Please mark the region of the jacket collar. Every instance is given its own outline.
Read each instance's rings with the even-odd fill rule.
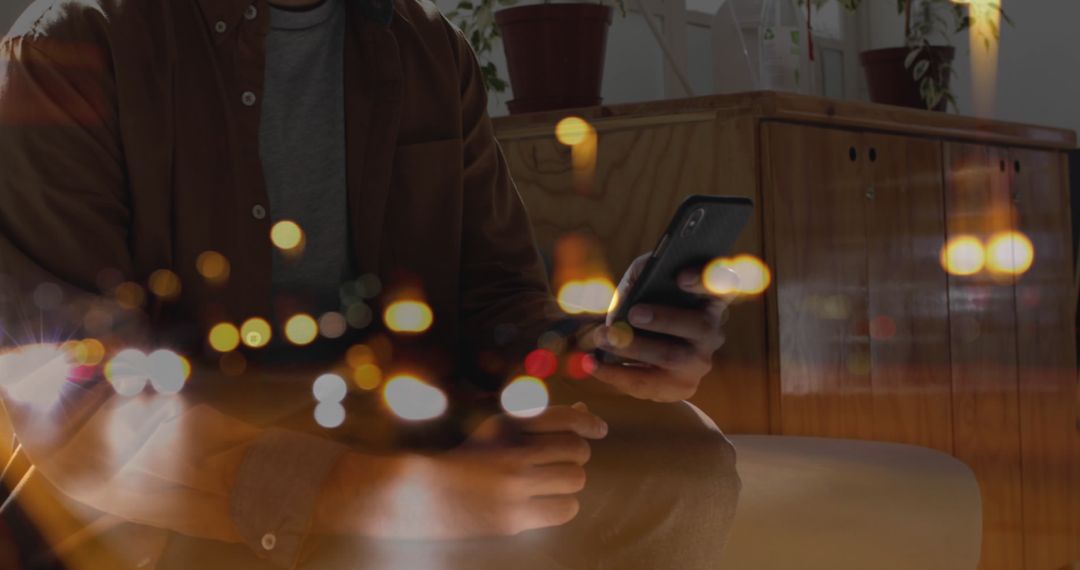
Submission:
[[[198,0],[203,16],[212,36],[219,36],[224,35],[216,31],[219,22],[223,23],[229,31],[239,24],[248,8],[254,5],[260,14],[267,14],[269,10],[269,0]],[[383,26],[389,26],[393,20],[395,9],[395,0],[345,0],[356,5],[365,18]]]

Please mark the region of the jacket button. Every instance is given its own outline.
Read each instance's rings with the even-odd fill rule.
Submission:
[[[270,551],[274,549],[276,545],[276,536],[272,533],[265,533],[261,539],[261,545],[264,550]]]
[[[222,34],[227,31],[227,24],[223,21],[216,21],[214,28],[217,33]]]
[[[257,98],[255,94],[251,91],[247,91],[242,94],[242,103],[246,106],[250,107],[255,105]]]
[[[246,8],[244,15],[245,18],[250,21],[256,19],[258,14],[258,10],[255,5],[251,5]]]
[[[251,213],[253,217],[258,220],[263,220],[266,216],[266,211],[265,207],[260,204],[257,204],[252,207]]]

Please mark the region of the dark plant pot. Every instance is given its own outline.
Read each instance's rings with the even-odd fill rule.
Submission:
[[[509,111],[513,114],[599,105],[608,31],[612,18],[612,7],[598,4],[539,4],[508,8],[495,13],[495,20],[503,41],[514,99],[508,102]]]
[[[867,79],[870,97],[873,102],[914,108],[927,109],[926,104],[921,96],[918,82],[914,80],[912,70],[905,67],[904,62],[911,50],[907,47],[867,50],[859,55]],[[915,62],[930,58],[930,67],[927,73],[936,75],[942,63],[951,64],[955,56],[955,48],[947,46],[936,46],[930,48],[934,55],[923,52]],[[948,102],[943,98],[933,110],[942,111],[947,110]],[[951,74],[945,73],[943,87],[948,87]]]

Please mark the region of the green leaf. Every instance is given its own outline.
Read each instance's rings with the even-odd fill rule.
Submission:
[[[919,46],[912,49],[907,55],[905,59],[904,64],[905,68],[910,69],[914,63],[916,59],[923,50],[923,46]]]
[[[921,80],[926,75],[930,68],[930,61],[927,59],[922,59],[917,62],[914,66],[913,71],[913,76],[916,81]]]

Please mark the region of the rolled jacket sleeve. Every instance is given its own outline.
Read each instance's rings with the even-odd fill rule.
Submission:
[[[325,479],[346,450],[343,445],[311,435],[282,429],[270,429],[264,432],[249,447],[236,475],[230,498],[230,514],[238,533],[249,547],[262,558],[282,568],[293,568],[299,563],[305,538],[311,529],[316,504]]]

